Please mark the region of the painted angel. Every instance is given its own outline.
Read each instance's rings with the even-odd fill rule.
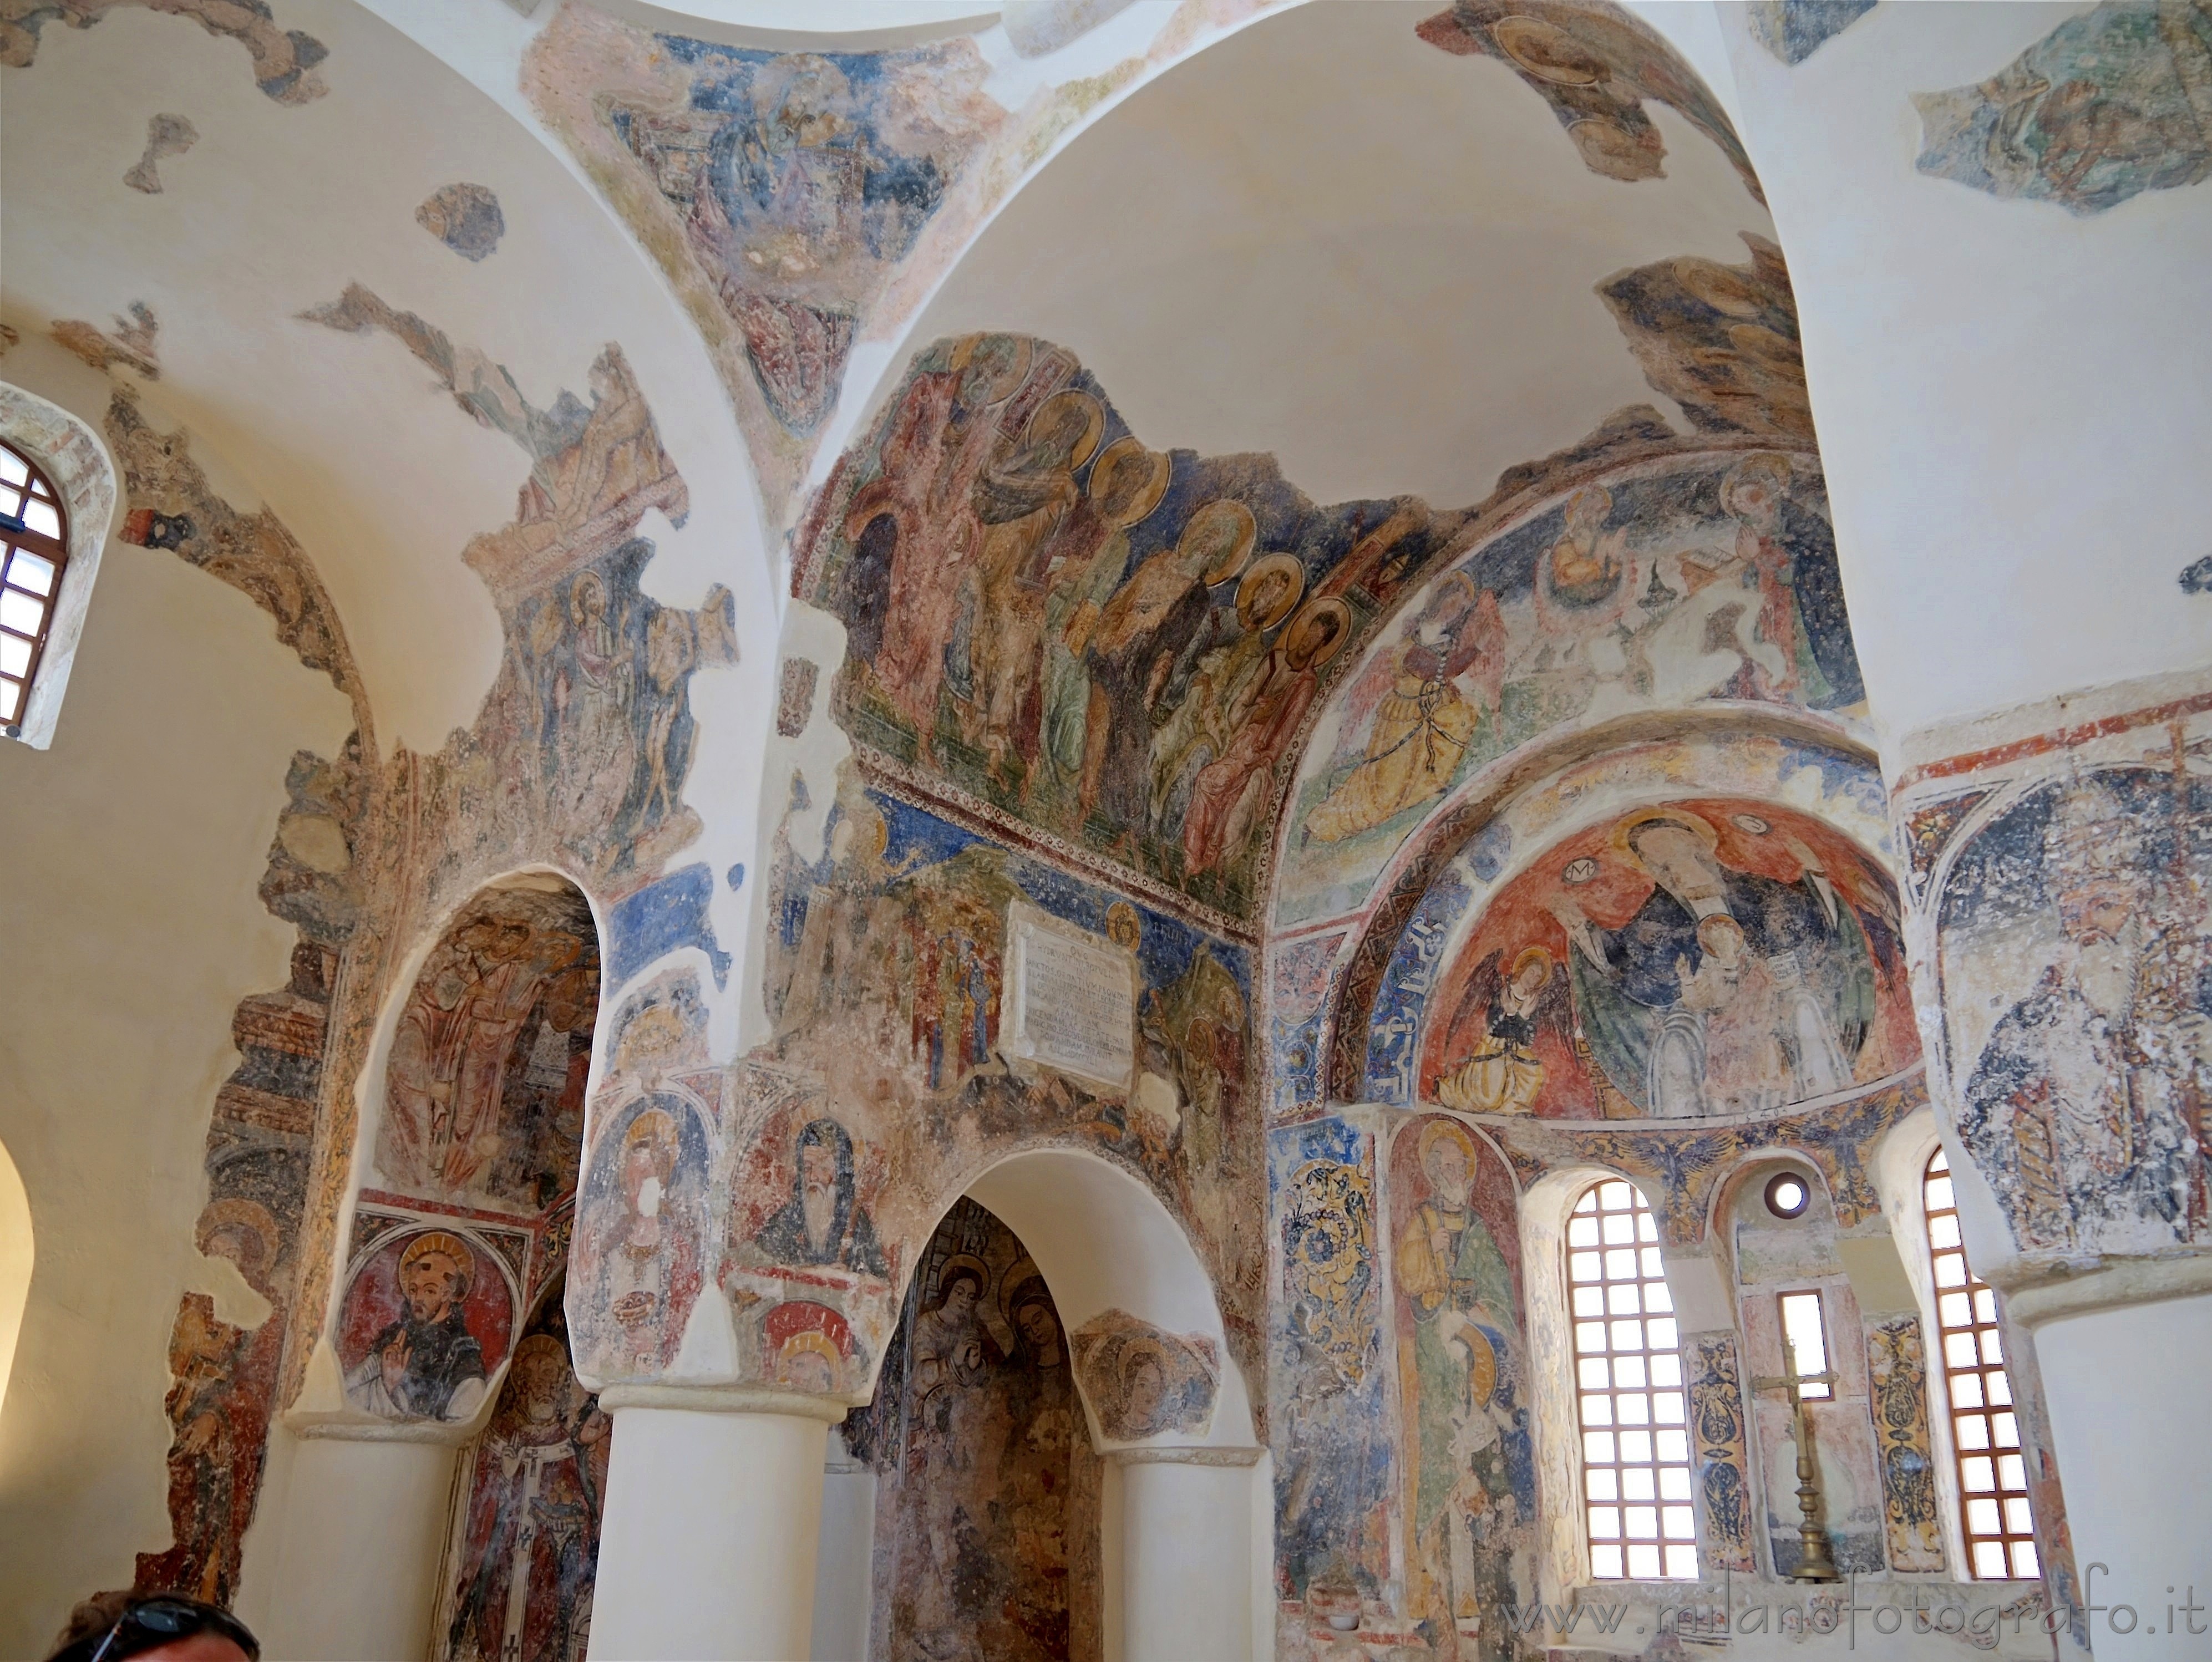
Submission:
[[[1468,1060],[1441,1080],[1437,1093],[1445,1105],[1469,1112],[1531,1113],[1545,1079],[1545,1063],[1539,1049],[1540,1039],[1549,1038],[1570,1055],[1574,1048],[1572,1002],[1565,969],[1543,945],[1530,945],[1514,957],[1508,973],[1504,949],[1492,953],[1477,967],[1468,986],[1468,1007],[1482,1011],[1483,1034]]]

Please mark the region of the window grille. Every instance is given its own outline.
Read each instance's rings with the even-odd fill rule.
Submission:
[[[2003,1356],[1994,1290],[1973,1275],[1965,1255],[1947,1156],[1939,1147],[1925,1168],[1924,1210],[1936,1281],[1937,1325],[1959,1474],[1962,1521],[1970,1572],[1978,1580],[2033,1580],[2040,1576],[2019,1423]]]
[[[0,724],[13,736],[23,715],[51,627],[66,557],[66,519],[60,497],[45,475],[17,450],[0,442]]]
[[[1585,1509],[1593,1576],[1600,1580],[1694,1580],[1699,1575],[1679,1337],[1661,1255],[1656,1218],[1639,1189],[1623,1180],[1603,1180],[1579,1198],[1567,1224],[1567,1271],[1574,1325]]]

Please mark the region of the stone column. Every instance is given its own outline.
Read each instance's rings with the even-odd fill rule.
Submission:
[[[1124,1662],[1182,1662],[1203,1657],[1212,1662],[1243,1662],[1255,1654],[1254,1469],[1262,1452],[1254,1447],[1139,1447],[1113,1451],[1108,1457],[1121,1467],[1121,1655]]]
[[[269,1485],[253,1531],[238,1608],[262,1641],[265,1654],[304,1662],[340,1662],[368,1657],[415,1658],[428,1655],[459,1442],[465,1439],[442,1427],[297,1431],[280,1427],[271,1433]]]
[[[2143,1658],[2202,1655],[2212,1629],[2212,1451],[2190,1425],[2212,1357],[2212,1195],[2206,1121],[2212,1102],[2212,676],[2191,673],[2076,694],[1914,736],[1903,745],[1893,804],[1909,866],[1911,943],[1929,1071],[1972,1265],[2005,1298],[2008,1318],[2034,1337],[2057,1469],[2028,1458],[2039,1543],[2055,1598],[2082,1614],[2080,1637]],[[2045,1528],[2063,1511],[2072,1552]]]
[[[841,1431],[833,1427],[828,1434],[823,1510],[818,1546],[811,1657],[812,1662],[866,1662],[872,1618],[873,1550],[878,1484],[873,1471],[850,1453]]]
[[[642,1385],[609,1386],[599,1403],[614,1418],[609,1489],[599,1550],[589,1651],[592,1662],[777,1662],[809,1657],[827,1432],[846,1408],[822,1399],[771,1391]]]

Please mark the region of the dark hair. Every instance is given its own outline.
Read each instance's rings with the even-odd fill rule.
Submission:
[[[258,1640],[233,1614],[217,1605],[173,1594],[142,1594],[127,1590],[100,1592],[77,1604],[56,1641],[47,1662],[119,1662],[199,1633],[213,1633],[234,1644],[250,1662],[259,1662]]]

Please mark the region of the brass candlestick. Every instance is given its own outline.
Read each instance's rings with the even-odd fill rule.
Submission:
[[[1840,1377],[1832,1371],[1807,1375],[1799,1374],[1795,1344],[1784,1336],[1785,1373],[1779,1376],[1757,1376],[1752,1381],[1753,1391],[1789,1390],[1793,1413],[1793,1435],[1796,1453],[1797,1494],[1802,1519],[1800,1527],[1802,1549],[1800,1567],[1790,1579],[1801,1583],[1833,1583],[1842,1580],[1834,1564],[1828,1536],[1819,1520],[1824,1499],[1801,1388],[1805,1383],[1835,1384]]]

